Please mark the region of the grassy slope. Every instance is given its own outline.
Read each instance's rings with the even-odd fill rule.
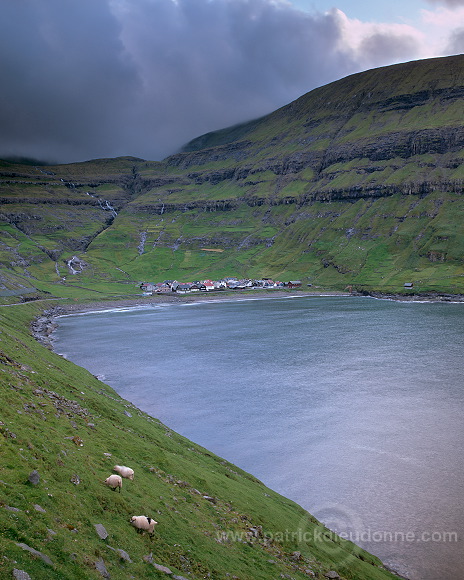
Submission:
[[[94,564],[102,559],[112,579],[158,577],[158,573],[142,558],[152,552],[154,561],[191,578],[213,578],[270,579],[287,573],[293,578],[307,578],[310,569],[318,579],[333,568],[345,579],[385,580],[394,576],[381,568],[378,560],[355,546],[330,534],[299,506],[270,490],[252,476],[175,433],[155,419],[138,410],[85,370],[58,356],[35,341],[28,332],[30,321],[40,312],[38,303],[0,308],[1,331],[0,338],[0,455],[0,550],[4,557],[0,561],[0,577],[11,577],[13,567],[27,571],[34,580],[48,579],[100,578]],[[113,492],[102,484],[115,463],[131,465],[136,473],[134,481],[124,480],[122,493]],[[131,515],[149,514],[159,522],[154,539],[139,535],[127,522]],[[249,542],[217,541],[222,532],[234,531],[245,534],[257,526],[262,526],[262,536]],[[18,543],[25,544],[51,558],[51,565],[19,547]],[[109,535],[104,541],[97,536],[94,524],[103,524]],[[28,475],[35,469],[40,473],[40,483],[35,486],[28,482]],[[123,560],[115,550],[122,549],[130,556],[131,562]],[[77,437],[84,443],[81,447],[72,440]],[[295,559],[295,551],[301,552],[301,559]]]
[[[395,196],[371,200],[361,199],[352,203],[337,201],[330,203],[316,202],[306,208],[299,208],[294,204],[249,208],[245,206],[226,212],[175,212],[166,217],[128,214],[122,211],[112,226],[96,236],[86,253],[68,250],[55,262],[37,248],[37,242],[46,236],[27,236],[7,225],[2,228],[9,244],[28,264],[26,269],[19,258],[14,269],[17,280],[27,287],[32,286],[59,296],[70,297],[79,295],[82,286],[91,288],[97,298],[99,291],[121,294],[133,294],[138,291],[136,281],[175,278],[182,280],[233,275],[307,280],[325,286],[342,288],[350,284],[356,287],[388,291],[401,291],[404,282],[413,281],[418,291],[464,292],[463,241],[460,228],[464,210],[461,196],[445,192],[434,192],[427,195]],[[89,265],[84,274],[70,276],[63,260],[77,253]],[[139,254],[140,232],[146,232],[145,250]],[[11,254],[5,253],[9,262]]]
[[[401,291],[405,281],[414,281],[417,290],[425,292],[437,290],[459,293],[464,291],[463,242],[460,230],[464,210],[461,197],[452,193],[434,192],[426,196],[394,196],[371,200],[361,199],[351,203],[336,201],[329,204],[318,202],[301,209],[294,205],[262,206],[252,209],[243,207],[227,212],[174,212],[165,218],[128,215],[121,215],[116,222],[120,227],[106,231],[95,239],[88,251],[87,259],[100,268],[105,267],[108,277],[119,265],[132,279],[143,278],[157,280],[172,277],[185,280],[234,274],[246,276],[270,276],[277,279],[308,279],[321,285],[342,288],[350,284],[357,287],[389,291]],[[140,256],[137,249],[142,231],[147,233],[144,254]]]

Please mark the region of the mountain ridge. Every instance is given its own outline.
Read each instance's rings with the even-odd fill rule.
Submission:
[[[70,282],[66,265],[76,251],[87,267],[72,280],[89,285],[121,282],[119,271],[124,270],[132,281],[169,278],[194,279],[234,275],[257,278],[265,274],[277,278],[300,279],[337,289],[349,286],[365,291],[403,292],[404,282],[412,282],[420,292],[464,292],[463,247],[460,232],[464,186],[464,131],[462,120],[464,85],[464,55],[398,64],[352,75],[314,90],[265,117],[198,137],[185,146],[183,151],[156,162],[127,157],[48,167],[34,167],[3,163],[0,167],[0,194],[3,204],[3,265],[9,277],[28,276],[40,279],[42,289],[59,293]],[[224,251],[205,255],[204,246]]]
[[[393,85],[400,92],[401,82],[404,77],[412,72],[417,73],[417,69],[421,66],[421,83],[441,64],[451,66],[449,71],[444,71],[444,78],[448,77],[448,83],[442,79],[443,93],[455,92],[458,97],[464,97],[464,86],[454,87],[454,82],[462,82],[458,75],[454,75],[452,67],[461,60],[462,54],[450,57],[440,57],[380,67],[366,71],[356,73],[314,89],[275,111],[269,114],[254,120],[218,130],[209,132],[190,141],[182,148],[180,152],[191,152],[196,150],[208,148],[208,137],[217,140],[223,138],[217,145],[223,145],[236,140],[236,133],[243,137],[250,131],[254,130],[256,126],[275,116],[283,113],[289,109],[296,110],[300,109],[299,104],[305,102],[309,95],[317,96],[321,93],[320,99],[324,100],[324,94],[335,88],[342,94],[344,99],[352,93],[353,87],[358,86],[359,79],[370,79],[375,81],[386,72],[390,73],[396,73],[396,77],[389,86]],[[421,95],[420,91],[416,103],[410,96],[399,99],[392,96],[391,91],[387,94],[391,105],[399,106],[403,99],[403,107],[412,107],[420,104],[420,98],[425,99],[428,91],[424,90]],[[437,86],[437,80],[434,75],[431,82],[434,91],[441,91]],[[367,89],[362,97],[369,95],[371,90]],[[358,94],[354,94],[353,97],[360,98]],[[385,98],[381,100],[385,102]]]

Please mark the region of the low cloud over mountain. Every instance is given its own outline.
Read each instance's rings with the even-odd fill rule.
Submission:
[[[351,73],[373,67],[459,50],[463,42],[462,31],[450,25],[444,26],[443,49],[433,48],[434,54],[425,54],[426,40],[419,29],[407,24],[376,24],[352,20],[337,8],[325,13],[305,13],[286,2],[267,0],[85,0],[71,3],[60,0],[24,0],[4,3],[0,25],[0,46],[2,78],[0,156],[22,155],[62,162],[123,155],[133,155],[151,159],[160,159],[177,150],[183,143],[203,133],[266,114],[316,87]],[[428,1],[461,11],[463,0]],[[451,11],[441,7],[441,16]]]

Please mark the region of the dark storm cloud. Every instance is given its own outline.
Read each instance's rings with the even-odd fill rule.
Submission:
[[[23,155],[62,162],[120,155],[134,155],[150,159],[161,159],[192,138],[203,133],[266,114],[312,89],[365,67],[386,64],[404,57],[415,58],[407,36],[394,39],[386,32],[365,40],[367,60],[343,43],[343,24],[336,11],[325,14],[306,14],[288,5],[266,0],[5,0],[0,23],[0,69],[2,81],[0,96],[0,155]]]
[[[303,94],[315,86],[325,83],[353,70],[355,66],[348,56],[335,48],[340,36],[337,20],[330,15],[309,17],[286,6],[276,6],[265,0],[227,1],[184,0],[174,4],[171,0],[154,1],[141,0],[131,4],[131,12],[124,15],[123,41],[132,55],[145,82],[140,111],[157,131],[153,137],[166,143],[171,150],[183,142],[202,133],[265,114]]]
[[[125,60],[124,50],[119,38],[120,26],[104,3],[87,0],[76,2],[57,0],[35,1],[10,0],[2,5],[2,17],[0,21],[0,44],[2,89],[0,93],[0,112],[1,126],[0,149],[2,153],[17,153],[61,160],[86,156],[86,152],[103,153],[118,135],[118,117],[130,114],[134,90],[138,80],[133,66]]]

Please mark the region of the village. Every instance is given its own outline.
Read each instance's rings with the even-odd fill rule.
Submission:
[[[248,279],[238,279],[235,277],[227,277],[217,281],[209,280],[197,281],[186,283],[181,283],[176,280],[167,280],[157,283],[151,283],[143,282],[140,286],[144,296],[150,296],[154,294],[164,294],[174,292],[180,294],[184,294],[196,292],[205,292],[231,290],[276,289],[282,289],[286,288],[291,289],[302,286],[302,281],[292,281],[286,282],[274,281],[268,278],[256,280]]]

